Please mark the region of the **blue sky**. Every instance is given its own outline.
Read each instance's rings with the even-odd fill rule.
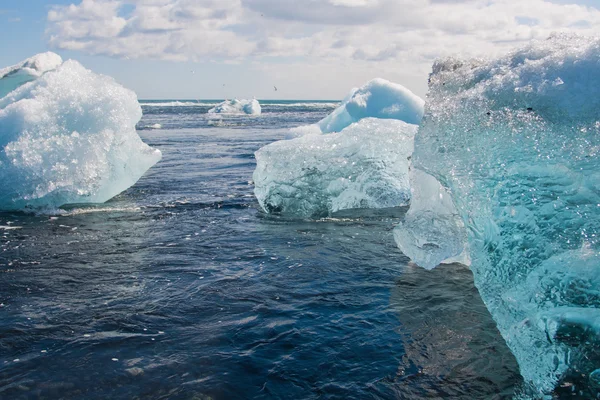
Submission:
[[[232,97],[319,99],[340,99],[351,89],[374,77],[382,77],[402,84],[421,96],[425,96],[427,76],[434,58],[455,55],[464,57],[499,54],[533,39],[543,39],[554,31],[572,31],[584,34],[600,32],[600,0],[404,0],[173,0],[0,0],[0,66],[10,65],[39,52],[53,50],[65,59],[74,58],[94,71],[112,76],[124,85],[136,91],[140,98],[185,98],[198,99]]]

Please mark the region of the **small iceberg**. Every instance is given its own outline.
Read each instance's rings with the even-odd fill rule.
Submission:
[[[145,125],[138,128],[138,129],[143,130],[153,130],[162,129],[162,125],[159,123],[154,123],[156,124]]]
[[[220,103],[214,107],[208,110],[209,115],[210,114],[249,115],[261,115],[261,107],[257,99],[247,100],[242,100],[234,99],[232,100],[226,100]]]
[[[291,131],[292,136],[301,136],[305,134],[339,132],[348,126],[365,118],[393,119],[403,121],[409,124],[419,124],[423,116],[425,101],[402,85],[391,82],[381,78],[375,78],[359,88],[353,88],[340,105],[331,113],[316,124],[294,128]]]
[[[278,141],[264,147],[255,153],[257,164],[253,177],[255,184],[255,194],[263,210],[268,213],[279,213],[295,217],[310,218],[325,217],[342,210],[371,208],[376,209],[407,205],[410,198],[410,190],[408,174],[409,159],[413,149],[413,138],[418,127],[401,121],[365,118],[340,132],[327,135],[307,135],[295,139]]]
[[[423,110],[424,101],[402,86],[382,79],[375,79],[358,89],[354,89],[339,107],[317,124],[295,128],[298,138],[276,142],[262,148],[255,153],[257,165],[253,178],[255,185],[255,195],[263,211],[303,218],[316,218],[330,216],[338,211],[354,209],[382,209],[408,205],[411,197],[409,175],[410,157],[413,151],[413,142]]]
[[[161,152],[146,145],[137,134],[135,127],[143,114],[136,94],[115,82],[112,78],[96,74],[71,59],[63,63],[58,55],[45,52],[14,66],[0,70],[0,141],[0,210],[52,208],[75,203],[102,203],[130,187],[151,167],[161,159]]]

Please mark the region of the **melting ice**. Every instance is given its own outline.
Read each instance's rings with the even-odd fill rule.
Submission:
[[[545,41],[538,41],[496,60],[482,61],[443,60],[434,64],[424,121],[415,139],[414,166],[438,179],[450,194],[457,213],[467,229],[471,266],[479,292],[518,362],[523,376],[530,387],[529,398],[551,393],[560,381],[586,397],[595,397],[600,365],[600,176],[599,168],[600,130],[600,39],[556,35]],[[435,235],[433,242],[455,253],[460,249],[455,235]],[[424,228],[408,224],[406,233],[398,239],[405,249],[410,233]],[[436,262],[415,260],[430,268]]]
[[[410,198],[410,188],[408,178],[409,157],[413,149],[413,138],[418,126],[395,120],[384,121],[374,118],[365,118],[340,132],[326,135],[307,135],[295,139],[279,141],[265,146],[255,153],[257,165],[253,178],[255,183],[255,194],[265,212],[275,212],[298,217],[322,217],[341,210],[361,208],[385,208],[406,205]]]
[[[377,77],[361,87],[352,90],[337,109],[318,123],[319,128],[323,133],[338,132],[353,123],[363,118],[369,117],[400,120],[410,124],[419,124],[423,116],[424,100],[403,86]]]
[[[52,208],[71,203],[102,203],[131,186],[153,165],[161,158],[161,153],[143,143],[134,128],[142,114],[135,93],[122,87],[111,78],[95,74],[72,60],[64,62],[56,54],[46,53],[34,57],[15,66],[0,70],[0,142],[0,209],[7,210],[30,208]]]
[[[410,188],[408,172],[409,158],[412,153],[414,135],[423,112],[423,100],[402,86],[380,79],[375,79],[358,89],[354,89],[336,110],[316,125],[296,129],[296,134],[303,133],[303,137],[272,143],[256,152],[257,167],[254,174],[255,194],[263,210],[270,213],[275,212],[297,217],[317,217],[328,216],[335,212],[348,209],[385,208],[407,205],[410,198]]]

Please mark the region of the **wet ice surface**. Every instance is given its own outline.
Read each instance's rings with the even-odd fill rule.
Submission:
[[[279,126],[314,123],[325,115],[319,112],[271,113],[263,108],[263,118],[231,127],[175,128],[176,121],[193,125],[194,116],[164,109],[162,114],[147,114],[140,124],[161,124],[170,128],[140,131],[145,142],[163,151],[163,159],[134,186],[105,205],[72,207],[59,216],[0,213],[0,399],[40,398],[91,399],[120,398],[181,399],[292,398],[347,399],[430,398],[508,398],[519,381],[516,364],[474,288],[470,271],[455,264],[428,271],[413,267],[395,245],[391,229],[398,221],[397,214],[354,217],[350,214],[317,221],[268,217],[260,212],[249,183],[256,163],[252,154],[259,148],[286,135],[286,130],[272,129],[273,121],[285,121]]]

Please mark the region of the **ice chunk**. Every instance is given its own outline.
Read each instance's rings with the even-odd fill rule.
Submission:
[[[538,41],[496,60],[460,61],[453,59],[437,62],[432,71],[425,119],[415,138],[414,166],[434,176],[447,187],[457,211],[466,226],[475,282],[485,303],[520,365],[522,375],[531,387],[530,398],[551,393],[560,381],[575,382],[583,397],[595,398],[597,393],[587,379],[600,365],[600,350],[597,332],[600,303],[599,285],[600,267],[600,103],[598,92],[600,85],[600,39],[555,34],[546,41]]]
[[[0,69],[0,99],[7,94],[23,84],[36,79],[46,72],[54,69],[63,63],[60,56],[51,52],[38,54],[15,65]]]
[[[383,119],[396,119],[411,124],[419,124],[423,115],[424,101],[419,97],[403,86],[377,77],[361,87],[352,90],[339,107],[317,124],[323,133],[338,132],[351,124],[364,118],[371,117]]]
[[[46,207],[52,208],[71,203],[104,202],[134,184],[145,172],[161,158],[161,152],[151,148],[142,142],[135,129],[135,125],[141,119],[141,110],[135,94],[119,85],[111,78],[95,74],[74,61],[67,61],[61,65],[12,91],[0,100],[0,209],[7,210]]]
[[[242,100],[234,99],[232,100],[226,100],[207,111],[210,114],[238,114],[261,115],[261,107],[257,99],[247,100]]]
[[[465,227],[456,210],[451,197],[440,183],[432,176],[420,170],[412,168],[410,173],[411,201],[411,206],[404,219],[394,230],[394,237],[401,251],[419,265],[427,269],[431,269],[444,262],[459,262],[469,265],[468,256],[466,252],[466,232]]]
[[[275,142],[262,148],[256,152],[257,167],[254,173],[255,194],[263,210],[270,213],[275,212],[298,217],[322,217],[341,210],[361,208],[389,208],[407,204],[410,197],[408,174],[408,159],[413,149],[413,139],[417,126],[400,121],[366,118],[348,127],[341,132],[328,135],[308,135],[294,139]]]

